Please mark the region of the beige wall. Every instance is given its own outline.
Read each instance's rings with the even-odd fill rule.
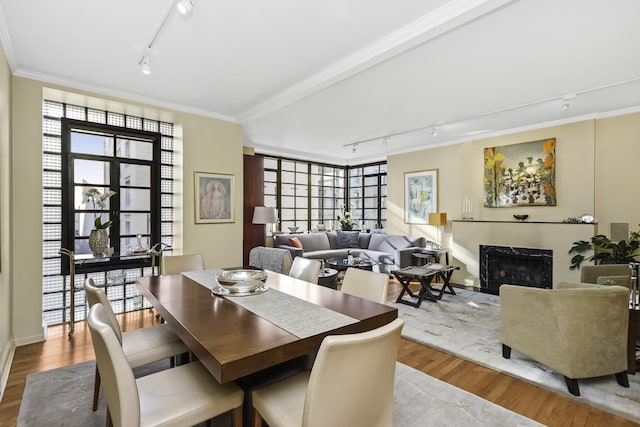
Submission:
[[[538,129],[388,157],[388,177],[389,189],[388,208],[390,232],[420,235],[435,240],[438,232],[434,226],[405,224],[403,216],[404,172],[438,168],[439,174],[439,211],[447,213],[449,223],[444,229],[443,244],[453,250],[454,262],[462,267],[453,279],[460,282],[470,278],[477,284],[478,254],[478,239],[455,233],[470,232],[470,227],[452,226],[452,220],[462,219],[462,202],[465,196],[472,198],[474,209],[474,219],[490,221],[514,221],[512,214],[528,214],[530,222],[560,222],[567,218],[592,213],[599,223],[597,227],[586,226],[559,231],[541,225],[537,231],[531,232],[531,227],[519,229],[510,225],[500,228],[500,224],[476,225],[478,236],[491,236],[496,241],[520,242],[539,248],[553,248],[555,253],[554,282],[577,278],[577,272],[569,271],[567,252],[575,237],[589,238],[595,230],[609,235],[609,222],[629,222],[632,229],[640,222],[640,197],[634,197],[632,187],[634,179],[634,160],[640,158],[640,113],[610,118],[585,121]],[[556,153],[557,165],[557,207],[486,208],[482,206],[483,190],[483,150],[487,147],[520,143],[552,137],[557,139]]]
[[[242,264],[242,150],[241,129],[239,125],[215,119],[174,111],[161,110],[157,107],[120,100],[88,93],[76,93],[63,87],[51,88],[39,81],[14,77],[12,83],[13,95],[13,137],[11,143],[13,151],[13,192],[10,206],[13,217],[11,228],[15,237],[10,254],[13,270],[21,272],[12,280],[13,298],[13,307],[21,307],[13,313],[13,328],[16,344],[21,345],[43,339],[42,317],[42,262],[41,258],[42,236],[42,180],[41,176],[42,164],[42,101],[44,91],[48,96],[59,97],[69,102],[176,122],[176,157],[181,168],[176,180],[176,200],[184,209],[177,209],[176,216],[177,231],[176,242],[176,252],[203,252],[208,267],[238,265]],[[235,200],[236,222],[224,224],[193,224],[193,171],[215,172],[234,175],[236,184]]]
[[[12,311],[11,260],[10,256],[11,240],[10,214],[11,152],[10,146],[11,122],[11,71],[0,43],[0,398],[9,373],[11,359],[14,346],[12,332]]]

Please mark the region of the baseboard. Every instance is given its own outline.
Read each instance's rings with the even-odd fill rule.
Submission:
[[[0,402],[4,394],[4,392],[8,379],[16,347],[15,343],[12,339],[5,348],[0,358]]]

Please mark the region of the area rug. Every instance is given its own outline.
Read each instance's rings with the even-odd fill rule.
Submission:
[[[577,397],[569,393],[563,376],[513,350],[510,359],[503,359],[500,338],[500,312],[498,296],[462,289],[456,289],[457,295],[445,294],[439,302],[423,301],[420,307],[416,308],[391,301],[387,304],[399,309],[399,317],[406,321],[402,333],[404,338],[414,341],[521,379],[528,382],[569,397],[586,404],[623,417],[636,422],[640,422],[640,375],[628,375],[630,388],[620,387],[613,375],[599,378],[579,380],[581,396]],[[594,327],[597,325],[585,325],[585,327]]]
[[[420,427],[426,425],[470,427],[475,425],[510,426],[540,426],[541,424],[524,417],[402,364],[398,363],[396,371],[394,407],[394,427]],[[91,411],[93,386],[94,360],[79,364],[34,374],[28,375],[18,418],[17,427],[48,426],[88,427],[92,426],[103,427],[105,420],[105,403],[101,395],[99,410],[95,413]],[[231,425],[230,416],[220,416],[213,421],[214,427],[226,427]]]

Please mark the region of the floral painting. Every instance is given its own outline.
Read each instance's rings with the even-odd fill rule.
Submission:
[[[422,171],[405,173],[405,222],[416,224],[429,224],[429,213],[437,212],[438,191],[437,178],[438,180],[437,169]]]
[[[555,150],[556,142],[555,138],[541,140],[498,147],[485,148],[484,157],[484,186],[485,194],[484,207],[542,206],[556,206],[555,172],[556,168]]]

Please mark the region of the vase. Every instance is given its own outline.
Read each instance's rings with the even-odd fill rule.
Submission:
[[[107,229],[94,229],[90,231],[89,240],[89,246],[94,256],[99,256],[101,257],[105,255],[105,250],[108,246],[108,236]]]
[[[350,225],[342,225],[341,228],[342,231],[350,231],[352,230],[352,226]]]

